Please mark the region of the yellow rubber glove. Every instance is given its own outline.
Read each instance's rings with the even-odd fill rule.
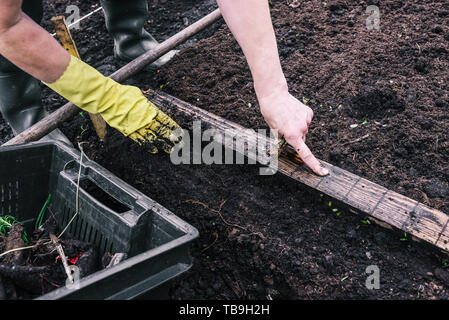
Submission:
[[[50,88],[80,108],[93,114],[100,114],[109,125],[140,144],[148,143],[151,152],[156,154],[159,149],[170,153],[174,143],[170,139],[172,131],[180,128],[178,124],[148,100],[138,87],[122,85],[103,75],[92,67],[78,59],[72,56],[69,66],[61,77],[52,84],[44,83]]]

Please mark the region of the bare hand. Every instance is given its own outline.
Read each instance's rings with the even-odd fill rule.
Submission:
[[[271,95],[260,98],[259,101],[262,114],[271,129],[277,129],[279,135],[284,137],[289,144],[293,147],[304,162],[308,166],[317,174],[321,176],[329,175],[329,171],[323,167],[307,146],[305,142],[309,126],[313,118],[313,112],[311,108],[302,103],[291,95],[288,91],[274,92]]]

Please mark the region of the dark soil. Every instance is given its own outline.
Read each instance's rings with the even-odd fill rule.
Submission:
[[[449,90],[447,86],[449,79],[449,4],[441,1],[330,1],[325,5],[319,1],[304,1],[299,8],[288,7],[287,1],[274,1],[272,11],[284,69],[292,92],[300,99],[304,99],[314,109],[315,117],[308,136],[309,145],[318,157],[394,190],[449,213],[449,190],[447,184],[449,180],[449,134],[446,126],[449,115]],[[164,91],[247,127],[258,128],[267,126],[259,112],[248,68],[238,45],[224,26],[214,37],[200,41],[198,45],[188,48],[154,78],[149,79],[149,85],[154,88],[162,86]],[[380,31],[368,30],[365,25],[367,6],[374,3],[381,8]],[[435,180],[442,190],[432,193]],[[367,138],[355,143],[351,142],[368,134]]]
[[[89,157],[175,213],[200,231],[200,238],[194,242],[191,252],[195,259],[193,268],[172,285],[171,299],[449,299],[448,255],[428,245],[415,242],[402,232],[386,229],[371,223],[363,216],[281,175],[260,176],[255,165],[173,165],[167,155],[152,155],[113,130],[104,144],[98,141],[86,115],[77,117],[61,128],[73,142],[85,141],[84,149]],[[449,213],[448,166],[449,137],[447,131],[449,96],[447,85],[449,74],[449,5],[442,1],[304,1],[296,8],[288,6],[289,1],[272,1],[272,10],[282,61],[291,92],[314,108],[315,118],[308,134],[309,145],[318,157],[394,190]],[[258,109],[248,68],[240,49],[225,25],[209,30],[198,43],[184,49],[179,56],[160,70],[142,73],[128,82],[143,88],[159,88],[175,96],[247,127],[256,128],[267,127]],[[121,65],[112,56],[112,40],[106,35],[103,18],[99,15],[82,25],[84,31],[73,34],[85,60],[106,73]],[[156,30],[171,30],[162,36],[168,36],[183,27],[182,16],[196,12],[198,17],[212,11],[210,1],[182,1],[172,0],[155,7],[162,14],[148,25]],[[381,8],[381,30],[367,30],[365,8],[372,3]],[[365,271],[372,264],[380,268],[380,290],[368,290],[365,285],[368,275]],[[58,108],[64,101],[44,89],[44,103]],[[174,118],[187,129],[191,126],[191,120],[178,115]],[[80,5],[85,12],[95,2],[85,1]],[[66,1],[54,1],[63,13]]]

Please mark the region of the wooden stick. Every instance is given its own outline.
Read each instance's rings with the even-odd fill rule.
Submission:
[[[73,277],[71,273],[70,269],[67,262],[67,258],[61,245],[58,238],[54,234],[50,234],[50,238],[59,254],[60,257],[64,267],[64,269],[68,278],[70,280],[70,284],[74,282]]]
[[[68,27],[64,16],[56,16],[51,19],[55,29],[56,34],[62,45],[71,55],[76,57],[81,60],[78,50]],[[107,134],[107,125],[103,118],[98,114],[93,114],[89,113],[90,118],[93,124],[98,137],[103,140]]]
[[[126,80],[143,69],[144,67],[160,58],[171,50],[184,42],[194,35],[201,31],[221,18],[221,14],[219,8],[173,36],[160,44],[153,50],[147,52],[126,65],[111,75],[110,78],[118,82],[122,82]],[[70,102],[63,106],[9,141],[2,145],[3,146],[25,143],[38,140],[40,139],[55,129],[64,122],[70,119],[79,112],[79,108]]]
[[[418,238],[428,242],[444,250],[449,250],[449,230],[448,226],[449,216],[442,212],[402,195],[326,162],[321,161],[330,172],[329,176],[323,177],[317,176],[303,164],[299,164],[285,158],[279,158],[277,171],[316,190],[361,211],[374,218],[406,232]],[[267,143],[266,141],[261,141],[261,137],[253,134],[244,127],[171,96],[163,92],[148,90],[149,99],[163,108],[167,112],[173,115],[181,113],[194,119],[198,119],[224,136],[225,131],[245,136],[241,141],[246,141],[250,144],[259,143]],[[240,150],[238,144],[225,140],[223,144],[227,147],[237,151]],[[258,159],[254,153],[248,152],[248,157]],[[274,140],[268,143],[277,143]]]

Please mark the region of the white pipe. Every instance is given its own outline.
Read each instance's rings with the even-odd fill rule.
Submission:
[[[69,29],[78,23],[82,21],[87,18],[96,13],[102,9],[101,5],[100,7],[91,12],[90,13],[75,21],[69,25],[68,26]],[[56,36],[56,33],[53,33],[52,35],[53,37]]]

